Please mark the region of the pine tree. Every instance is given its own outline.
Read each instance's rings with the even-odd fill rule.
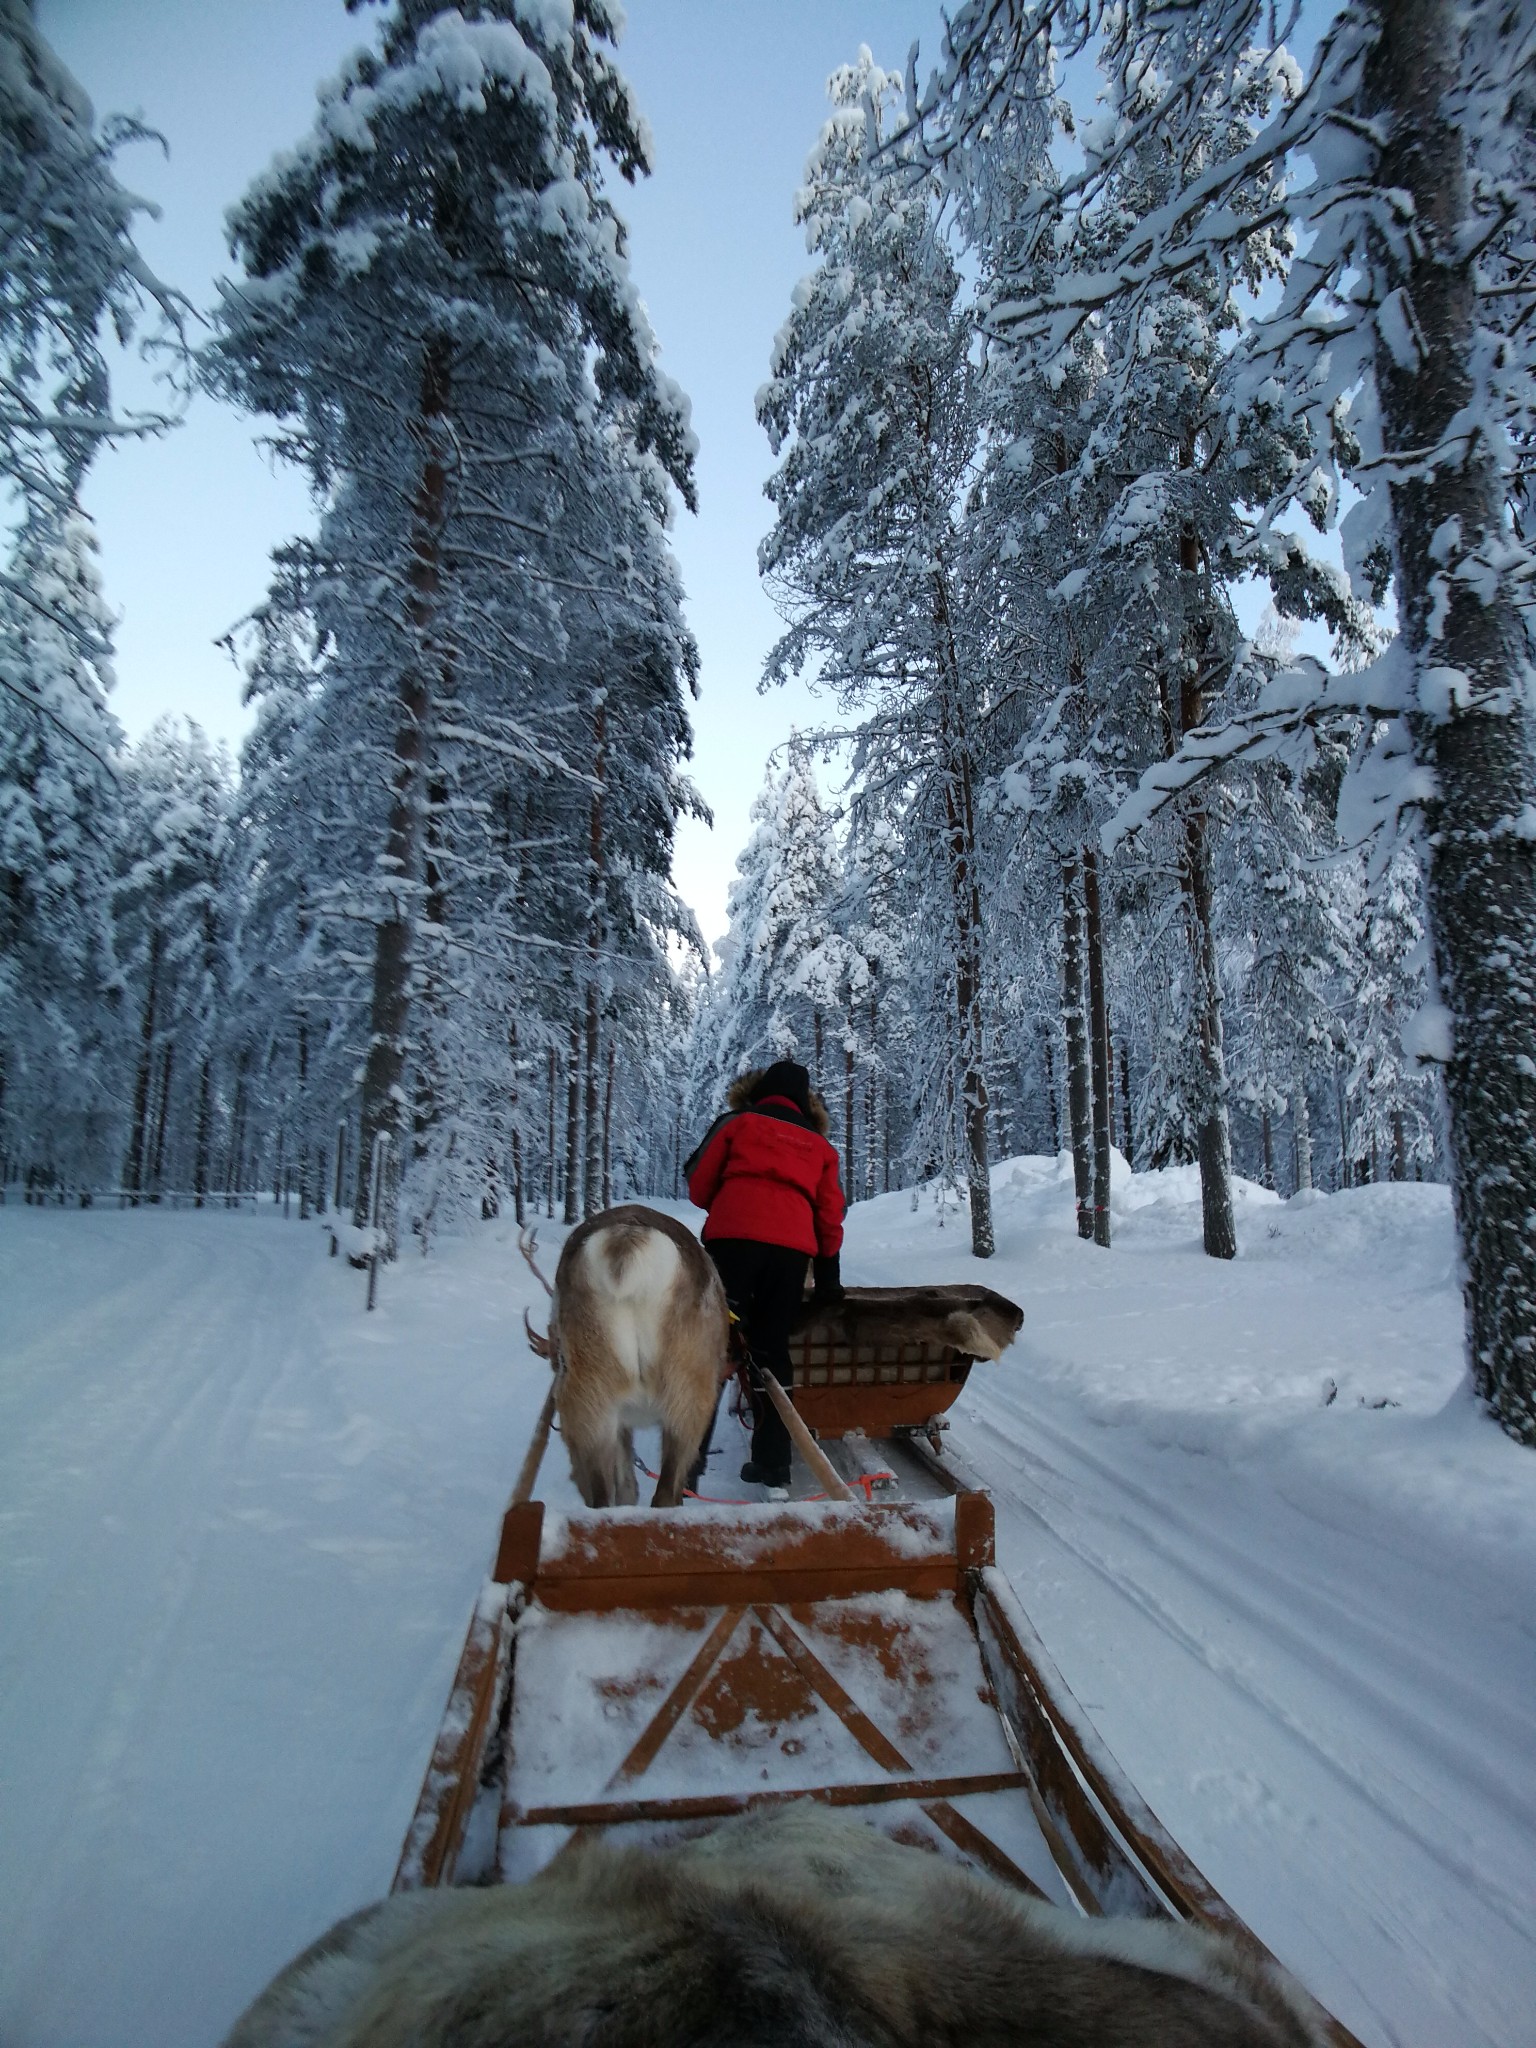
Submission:
[[[38,31],[33,0],[0,0],[0,472],[15,491],[22,519],[59,529],[73,517],[81,478],[101,443],[127,434],[159,431],[172,421],[168,412],[113,413],[102,330],[126,342],[149,308],[157,318],[148,345],[178,341],[186,303],[152,276],[132,240],[133,217],[149,208],[119,185],[111,164],[118,147],[149,134],[140,123],[116,116],[98,127],[90,100]],[[26,602],[27,578],[7,576],[4,588]]]
[[[600,187],[604,158],[629,177],[646,167],[642,130],[607,50],[616,22],[603,0],[583,0],[566,21],[501,0],[468,20],[421,3],[401,6],[322,98],[315,131],[253,187],[231,222],[246,279],[226,287],[208,373],[225,392],[283,422],[284,446],[308,471],[323,517],[314,553],[314,612],[325,659],[321,696],[331,755],[355,775],[342,810],[365,864],[312,878],[315,918],[372,924],[374,936],[357,1163],[356,1214],[395,1242],[395,1195],[370,1218],[368,1169],[376,1138],[425,1182],[413,1205],[425,1232],[446,1156],[480,1177],[483,1147],[444,1113],[450,1076],[473,1044],[512,1058],[504,1020],[488,1039],[469,1022],[516,959],[503,953],[486,976],[473,933],[504,882],[485,867],[495,832],[550,839],[573,864],[580,817],[586,883],[562,865],[573,894],[591,899],[595,678],[603,641],[644,615],[670,643],[674,689],[687,643],[647,584],[669,480],[692,502],[686,406],[655,365],[655,345],[626,276],[622,229]],[[579,1041],[594,982],[572,970],[563,1002]]]
[[[792,624],[767,664],[770,681],[819,661],[818,681],[864,717],[856,745],[855,772],[903,789],[910,817],[905,836],[931,887],[932,950],[915,966],[929,977],[943,1058],[924,1090],[945,1160],[959,1144],[976,1255],[992,1252],[984,989],[977,823],[979,687],[965,667],[954,514],[975,455],[971,326],[960,301],[960,273],[941,233],[935,191],[899,153],[876,155],[895,123],[900,82],[877,69],[867,49],[829,82],[834,112],[811,159],[797,207],[816,266],[798,287],[757,407],[780,465],[767,486],[777,518],[760,551],[760,567]]]
[[[0,1149],[32,1178],[90,1183],[107,1174],[121,1112],[116,1079],[122,1016],[111,906],[113,881],[124,829],[120,729],[106,702],[112,679],[109,613],[103,603],[90,524],[77,510],[61,521],[42,513],[22,531],[9,582],[0,592],[0,702]]]
[[[214,1089],[213,1064],[224,1010],[226,975],[224,893],[231,774],[228,762],[195,724],[164,718],[154,725],[125,761],[124,869],[116,889],[116,907],[127,1020],[134,1044],[131,1108],[120,1184],[136,1201],[190,1186],[205,1199],[211,1183]]]

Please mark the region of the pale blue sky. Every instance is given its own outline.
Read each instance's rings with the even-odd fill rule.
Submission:
[[[700,516],[680,515],[675,539],[703,661],[694,774],[717,819],[713,833],[687,825],[678,843],[677,882],[711,939],[724,932],[726,890],[769,750],[820,714],[804,692],[756,693],[757,674],[779,624],[758,583],[754,555],[770,511],[760,491],[771,459],[752,406],[794,283],[808,265],[791,200],[825,111],[825,77],[866,42],[885,66],[900,67],[915,37],[933,60],[939,8],[930,0],[633,0],[620,56],[656,139],[656,176],[636,190],[617,186],[618,203],[632,226],[632,264],[672,374],[690,395],[700,449]],[[163,206],[162,220],[142,223],[140,243],[153,267],[202,305],[225,262],[222,216],[255,173],[310,125],[314,84],[373,29],[372,8],[350,16],[333,0],[38,0],[41,26],[103,112],[139,112],[168,139],[170,156],[139,146],[122,157],[123,180]],[[116,712],[134,736],[165,710],[185,712],[234,745],[245,726],[235,671],[213,643],[264,592],[267,550],[309,518],[300,479],[272,469],[252,444],[255,429],[203,398],[169,439],[107,453],[91,476],[85,498],[98,523],[108,595],[121,614]]]

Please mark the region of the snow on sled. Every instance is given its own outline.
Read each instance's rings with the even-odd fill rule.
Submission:
[[[508,1508],[397,1872],[394,1889],[523,1880],[575,1839],[597,1832],[620,1841],[665,1840],[747,1810],[804,1798],[852,1808],[893,1836],[982,1869],[1007,1884],[1088,1914],[1173,1919],[1215,1929],[1261,1956],[1269,1954],[1187,1858],[1125,1780],[1048,1658],[993,1557],[993,1509],[987,1494],[963,1490],[943,1501],[554,1512],[531,1500]],[[1314,2006],[1318,2026],[1333,2048],[1360,2048],[1354,2036]]]

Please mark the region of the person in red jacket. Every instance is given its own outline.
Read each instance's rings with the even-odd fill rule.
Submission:
[[[807,1262],[813,1260],[817,1301],[841,1299],[840,1256],[845,1208],[837,1153],[826,1137],[829,1117],[802,1064],[782,1061],[740,1077],[727,1094],[728,1107],[687,1163],[689,1197],[708,1213],[701,1236],[717,1267],[754,1362],[772,1372],[787,1389],[793,1383],[788,1343],[792,1320],[803,1299]],[[753,1432],[751,1460],[742,1467],[741,1478],[776,1490],[789,1486],[791,1439],[778,1411],[767,1402]]]

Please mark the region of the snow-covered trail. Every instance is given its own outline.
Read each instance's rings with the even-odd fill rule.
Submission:
[[[546,1383],[521,1342],[521,1311],[543,1300],[503,1223],[387,1271],[377,1314],[362,1314],[363,1278],[325,1256],[322,1236],[274,1215],[43,1212],[0,1208],[0,2042],[14,2048],[208,2048],[270,1972],[329,1922],[387,1887],[504,1498]],[[998,1254],[982,1277],[1026,1306],[1026,1330],[1004,1362],[973,1372],[954,1437],[997,1498],[1000,1558],[1078,1697],[1140,1790],[1217,1886],[1372,2048],[1533,2048],[1536,2022],[1536,1464],[1457,1396],[1459,1327],[1444,1190],[1384,1187],[1297,1208],[1247,1190],[1233,1266],[1202,1259],[1192,1190],[1175,1175],[1121,1177],[1112,1254],[1078,1242],[1059,1162],[1021,1161],[997,1172]],[[960,1222],[893,1195],[855,1209],[844,1267],[850,1282],[978,1277]],[[540,1480],[546,1499],[574,1498],[557,1444]]]
[[[0,2036],[10,2048],[119,2048],[216,2040],[264,1975],[337,1913],[387,1887],[507,1485],[543,1383],[528,1373],[518,1317],[534,1283],[514,1254],[484,1262],[472,1289],[431,1261],[363,1316],[360,1276],[325,1258],[319,1237],[276,1216],[42,1213],[10,1207],[0,1217],[0,1811]]]
[[[1217,1887],[1364,2040],[1409,2048],[1531,2048],[1536,2010],[1536,1470],[1456,1394],[1459,1328],[1443,1190],[1386,1187],[1297,1208],[1247,1189],[1243,1259],[1223,1269],[1198,1254],[1198,1216],[1169,1175],[1122,1185],[1113,1254],[1077,1242],[1048,1161],[998,1176],[999,1254],[984,1276],[1027,1307],[1021,1340],[998,1368],[976,1367],[954,1423],[954,1444],[996,1500],[1000,1561],[1072,1687],[1130,1778]],[[855,1213],[848,1272],[872,1280],[975,1275],[962,1230],[891,1204]]]
[[[965,1453],[998,1504],[1001,1562],[1094,1721],[1136,1785],[1217,1887],[1363,2038],[1434,2048],[1529,2041],[1536,1970],[1532,1845],[1536,1840],[1536,1705],[1513,1661],[1491,1674],[1485,1661],[1506,1617],[1426,1557],[1407,1559],[1360,1531],[1321,1526],[1266,1484],[1184,1451],[1118,1440],[1045,1395],[1025,1399],[996,1390],[978,1395],[963,1431]],[[1434,2008],[1424,1998],[1426,1975],[1437,1987]]]

